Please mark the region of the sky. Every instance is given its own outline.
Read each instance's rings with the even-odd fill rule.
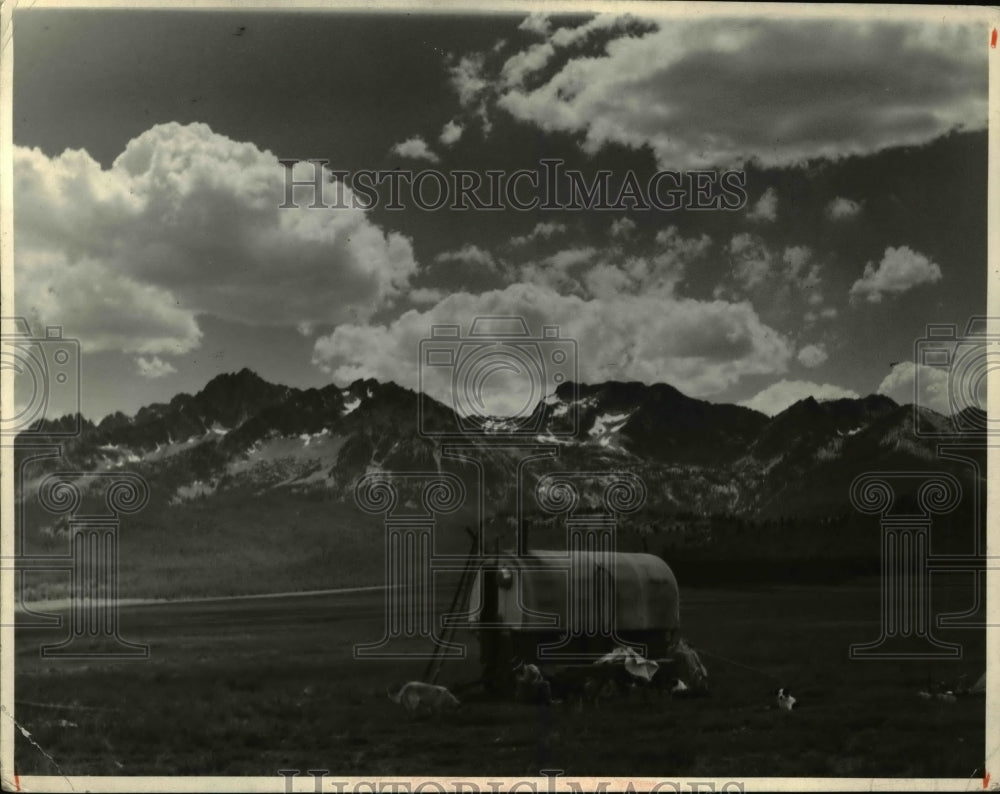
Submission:
[[[617,380],[669,383],[692,397],[743,404],[773,414],[798,399],[883,394],[945,410],[946,375],[914,359],[929,323],[964,325],[986,309],[988,31],[979,25],[889,17],[862,20],[510,14],[31,9],[15,11],[13,108],[16,308],[38,337],[51,324],[80,342],[82,413],[93,420],[200,389],[212,376],[249,367],[268,380],[305,388],[371,377],[426,391],[447,402],[456,367],[426,367],[424,340],[436,325],[458,325],[465,339],[476,316],[523,316],[532,340],[554,325],[568,359],[559,375],[590,383]],[[385,190],[366,208],[353,178],[362,170],[470,172],[486,186],[489,172],[541,172],[546,159],[591,179],[606,170],[613,198],[631,179],[644,190],[654,176],[741,173],[742,197],[735,208],[697,208],[690,193],[675,207],[612,199],[606,208],[514,207],[425,210],[410,195],[394,210]],[[288,208],[282,160],[326,160],[348,199],[341,207],[309,208],[311,188],[297,188]],[[492,413],[514,412],[523,402],[516,374],[500,367],[488,374],[487,406]],[[305,180],[313,168],[302,162],[291,174]],[[323,188],[327,205],[338,196],[330,182]]]

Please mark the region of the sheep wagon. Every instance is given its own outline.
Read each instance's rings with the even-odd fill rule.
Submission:
[[[547,667],[588,663],[622,643],[645,645],[647,657],[654,659],[666,655],[680,628],[678,583],[668,564],[652,554],[537,550],[518,554],[503,551],[486,559],[477,569],[469,594],[469,613],[474,616],[474,630],[479,642],[483,681],[489,688],[504,690],[512,686],[511,661],[518,658]]]

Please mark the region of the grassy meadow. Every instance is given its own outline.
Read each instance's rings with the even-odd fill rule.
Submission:
[[[962,658],[949,661],[851,661],[847,646],[878,637],[879,590],[875,580],[808,587],[686,588],[681,570],[683,633],[701,653],[712,679],[710,696],[689,700],[621,695],[578,713],[566,703],[547,707],[487,701],[471,683],[478,677],[475,640],[467,636],[468,658],[445,662],[440,679],[464,699],[459,711],[413,723],[385,695],[385,686],[422,676],[425,661],[409,659],[355,660],[352,646],[382,637],[383,593],[147,606],[122,610],[122,635],[151,645],[147,661],[76,661],[39,658],[38,643],[62,637],[58,630],[22,629],[17,634],[16,717],[52,761],[18,735],[16,758],[18,774],[167,775],[277,775],[279,769],[330,769],[332,775],[533,775],[544,769],[562,769],[566,775],[721,776],[982,777],[985,735],[984,698],[971,696],[949,703],[916,696],[929,679],[951,681],[965,673],[974,681],[985,668],[983,631],[940,630],[941,638],[963,644]],[[967,581],[958,579],[937,583],[935,609],[958,612],[972,601]],[[795,712],[778,711],[772,693],[777,686],[789,686],[800,701]]]

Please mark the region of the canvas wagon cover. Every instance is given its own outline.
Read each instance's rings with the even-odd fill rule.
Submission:
[[[500,621],[521,628],[544,628],[553,624],[539,616],[544,613],[563,616],[558,625],[564,626],[571,580],[580,598],[587,599],[586,593],[600,592],[613,573],[616,628],[623,631],[677,630],[680,623],[678,586],[672,570],[660,557],[643,553],[617,553],[612,555],[586,551],[573,552],[538,550],[519,557],[511,553],[503,553],[487,561],[479,570],[470,595],[470,611],[478,615],[484,601],[488,570],[499,570],[496,609]]]

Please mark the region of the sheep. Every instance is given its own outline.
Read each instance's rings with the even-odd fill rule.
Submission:
[[[454,709],[459,707],[461,703],[446,687],[417,681],[410,681],[402,686],[395,694],[388,687],[386,693],[391,701],[403,706],[412,718],[423,715],[431,715],[441,711]]]

